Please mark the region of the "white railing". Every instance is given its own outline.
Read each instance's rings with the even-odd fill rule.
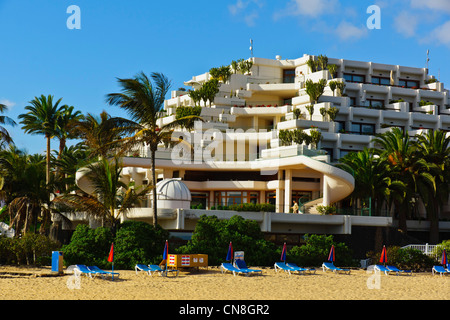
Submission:
[[[436,255],[437,250],[436,250],[439,245],[429,245],[428,243],[424,245],[408,245],[401,248],[403,249],[410,248],[418,250],[422,252],[426,255],[431,256]]]

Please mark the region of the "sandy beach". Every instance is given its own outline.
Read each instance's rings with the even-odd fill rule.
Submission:
[[[401,275],[377,276],[364,270],[352,270],[351,275],[323,272],[320,268],[313,275],[289,275],[283,272],[276,273],[273,268],[262,268],[262,275],[242,276],[234,276],[230,273],[222,274],[219,267],[211,267],[197,271],[181,271],[178,277],[162,277],[158,275],[150,276],[143,272],[136,274],[134,270],[118,270],[120,277],[111,281],[110,277],[103,279],[99,277],[91,278],[84,276],[77,278],[71,272],[60,276],[52,276],[50,267],[34,268],[0,266],[0,300],[400,300],[450,300],[450,276],[433,275],[428,272],[416,273],[411,276]]]

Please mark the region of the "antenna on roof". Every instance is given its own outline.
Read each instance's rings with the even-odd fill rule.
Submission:
[[[250,45],[251,43],[249,50],[250,48],[251,54],[252,59],[253,57],[253,41],[254,40],[250,39]]]
[[[429,50],[427,50],[427,56],[426,65],[426,69],[428,69],[428,62],[430,61],[429,56]]]

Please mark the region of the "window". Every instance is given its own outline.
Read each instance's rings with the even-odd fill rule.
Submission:
[[[215,191],[215,206],[229,206],[234,204],[255,203],[259,203],[259,192],[236,191]]]
[[[354,74],[350,74],[346,73],[344,75],[344,79],[347,81],[351,82],[364,83],[365,81],[365,75]]]
[[[374,84],[383,85],[390,85],[390,78],[384,77],[374,77],[373,75],[372,79],[372,83]]]
[[[283,72],[283,83],[294,83],[295,81],[295,69],[284,69]]]
[[[350,106],[356,106],[356,98],[354,97],[349,97],[350,99]]]
[[[384,107],[384,100],[378,99],[368,99],[367,98],[368,106],[372,108],[376,108],[379,109]]]
[[[274,191],[267,191],[266,194],[266,203],[273,204],[271,205],[276,205],[276,192]]]
[[[375,132],[375,125],[373,124],[356,123],[352,123],[351,128],[351,133],[363,135],[373,135]]]
[[[205,192],[193,192],[195,191],[191,192],[191,199],[192,197],[191,204],[191,208],[196,209],[205,209],[208,207],[209,201],[208,202],[209,197],[209,193]]]
[[[418,88],[420,83],[418,82],[420,81],[412,80],[400,79],[398,83],[398,84],[400,87],[413,88]]]
[[[297,201],[298,204],[305,203],[311,200],[312,198],[312,192],[310,191],[292,191],[292,201]]]

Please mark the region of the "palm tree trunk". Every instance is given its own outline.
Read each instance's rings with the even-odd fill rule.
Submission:
[[[156,227],[158,225],[157,212],[157,199],[156,180],[156,176],[155,157],[156,149],[155,151],[152,147],[151,149],[151,154],[152,168],[151,166],[152,174],[152,180],[153,206],[153,225]]]
[[[47,144],[46,157],[46,181],[47,187],[50,183],[50,155],[51,149],[50,142],[51,138],[50,135],[48,135],[46,136],[47,140]]]
[[[437,244],[439,241],[439,205],[438,205],[433,201],[430,212],[428,213],[429,215],[430,224],[429,237],[429,242],[432,244]]]

